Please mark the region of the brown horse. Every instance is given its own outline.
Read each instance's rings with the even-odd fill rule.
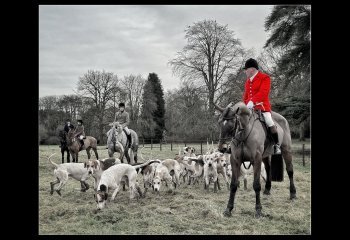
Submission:
[[[270,195],[271,181],[274,177],[274,163],[269,161],[269,157],[273,154],[273,147],[272,143],[267,136],[267,131],[263,125],[259,120],[258,113],[249,110],[243,102],[239,102],[233,106],[231,104],[224,109],[217,106],[215,107],[222,112],[219,122],[221,127],[220,132],[221,139],[230,139],[231,153],[230,159],[232,170],[232,175],[230,187],[230,195],[226,209],[224,213],[225,216],[231,216],[231,212],[234,206],[234,200],[238,184],[238,179],[242,162],[246,161],[250,161],[253,166],[254,172],[254,179],[253,186],[256,197],[256,217],[260,217],[262,208],[260,201],[260,195],[261,187],[260,182],[261,162],[264,162],[267,176],[264,194]],[[291,148],[292,145],[289,125],[286,119],[276,112],[271,112],[274,122],[277,126],[282,155],[281,162],[279,166],[283,166],[282,158],[283,156],[290,182],[290,199],[296,198],[296,191],[293,178],[293,170]],[[283,167],[277,170],[282,172],[276,174],[283,177]],[[281,182],[281,179],[276,180]],[[281,156],[281,155],[273,155],[276,156]]]
[[[78,138],[74,136],[75,131],[72,129],[68,132],[67,137],[67,145],[70,152],[72,156],[73,160],[73,162],[78,162],[78,155],[79,151],[83,150],[86,150],[88,157],[89,160],[91,156],[90,152],[91,148],[92,148],[95,154],[97,160],[98,159],[99,159],[97,151],[97,141],[94,137],[90,136],[86,136],[86,138],[82,140],[84,140],[84,145],[82,149],[80,150],[80,142]]]

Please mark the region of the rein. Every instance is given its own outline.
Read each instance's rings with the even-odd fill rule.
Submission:
[[[250,117],[249,116],[248,124],[253,116],[254,120],[249,132],[245,138],[246,139],[241,139],[238,137],[236,137],[237,134],[232,137],[231,143],[235,145],[234,146],[238,147],[240,144],[241,150],[241,158],[243,162],[245,161],[244,148],[244,146],[252,131],[254,127],[255,121],[260,119],[254,116],[254,111]],[[238,125],[238,123],[239,119],[237,118],[234,130],[235,131]],[[245,132],[245,129],[239,129],[238,132],[239,134]],[[246,170],[249,169],[252,163],[250,162],[248,169],[243,163],[243,165]]]

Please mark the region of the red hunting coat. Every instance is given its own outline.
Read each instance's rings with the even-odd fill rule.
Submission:
[[[252,81],[250,81],[249,77],[246,81],[245,86],[245,91],[243,95],[243,100],[246,105],[250,100],[254,103],[254,109],[258,110],[259,109],[263,111],[270,112],[271,112],[271,105],[269,100],[269,96],[271,83],[270,77],[266,74],[263,73],[259,71]]]

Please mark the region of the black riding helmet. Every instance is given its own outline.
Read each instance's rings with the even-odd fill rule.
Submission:
[[[125,103],[121,102],[120,104],[119,102],[119,107],[125,107]]]
[[[77,120],[77,122],[81,122],[79,123],[83,124],[83,121],[81,120]]]

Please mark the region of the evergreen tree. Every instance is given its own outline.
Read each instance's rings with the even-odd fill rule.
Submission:
[[[156,124],[154,120],[153,115],[157,108],[157,99],[154,93],[154,88],[152,82],[148,79],[145,84],[143,89],[142,102],[140,125],[141,133],[142,137],[146,139],[153,138],[155,138],[155,132]]]
[[[310,53],[311,31],[310,26],[311,6],[305,5],[294,5],[290,6],[275,6],[270,15],[266,18],[265,25],[266,31],[271,31],[271,34],[264,47],[272,46],[274,48],[281,47],[284,51],[278,63],[279,70],[285,75],[285,79],[289,79],[288,80],[283,88],[287,88],[289,84],[304,81],[309,81],[310,71]],[[307,84],[306,92],[310,92],[310,84]]]
[[[156,108],[154,112],[153,113],[153,119],[156,124],[156,126],[154,130],[156,140],[157,139],[162,139],[163,131],[165,128],[165,122],[164,118],[165,114],[165,105],[163,89],[161,83],[161,82],[156,73],[150,73],[148,77],[148,81],[151,83],[153,89],[153,93],[156,99]]]

